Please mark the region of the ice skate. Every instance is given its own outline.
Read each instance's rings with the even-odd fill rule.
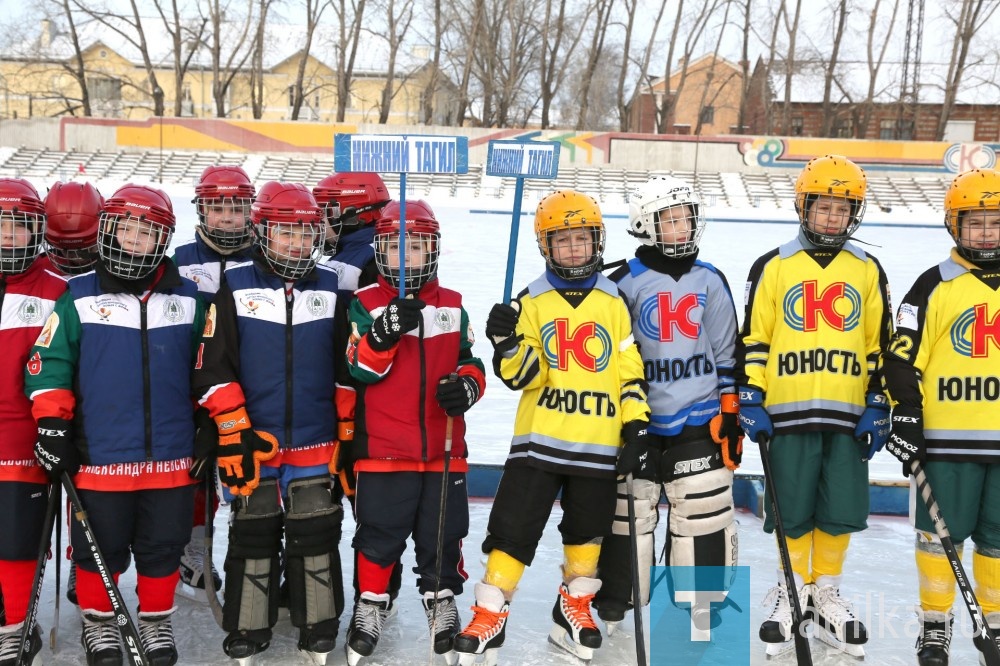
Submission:
[[[193,597],[204,600],[204,577],[205,573],[204,568],[206,556],[205,540],[205,526],[197,526],[192,529],[191,539],[184,549],[180,562],[180,581],[183,585],[179,586],[179,591],[186,596]],[[213,563],[209,564],[216,590],[222,589],[222,580]],[[188,589],[184,589],[185,585]]]
[[[384,623],[388,615],[390,599],[388,594],[377,594],[363,591],[356,605],[347,634],[347,641],[345,649],[349,666],[356,666],[362,658],[370,656],[374,652],[381,634]]]
[[[550,642],[564,650],[585,661],[592,660],[593,651],[601,646],[602,638],[591,615],[590,604],[595,594],[600,588],[601,582],[596,578],[577,577],[567,584],[563,582],[559,591],[559,596],[553,608],[552,615],[555,623],[549,635]]]
[[[949,666],[949,653],[954,617],[950,610],[946,613],[935,611],[926,611],[918,606],[916,610],[921,627],[915,646],[919,666]]]
[[[852,604],[839,593],[840,577],[820,576],[812,590],[810,616],[816,628],[815,636],[828,645],[857,659],[863,659],[865,654],[862,646],[868,641],[868,633],[863,623],[856,617]]]
[[[428,622],[429,631],[435,654],[443,655],[449,666],[453,666],[457,663],[458,657],[454,651],[454,638],[461,629],[460,620],[454,595],[451,590],[440,590],[435,599],[434,592],[425,592],[422,602]]]
[[[475,585],[475,593],[476,603],[472,607],[474,615],[470,622],[454,639],[454,647],[461,666],[471,666],[479,664],[490,666],[494,666],[497,662],[499,648],[504,644],[505,628],[509,611],[509,603],[505,599],[503,591],[495,586],[480,582]]]
[[[227,656],[235,660],[242,666],[251,666],[254,656],[266,650],[269,646],[271,638],[271,630],[266,628],[261,630],[239,630],[231,632],[223,642],[223,648]]]
[[[0,626],[0,666],[15,666],[18,662],[18,652],[20,645],[21,633],[24,625],[23,621],[9,626]],[[42,666],[42,660],[41,655],[42,641],[39,628],[36,624],[32,629],[27,646],[28,650],[23,662],[27,666]]]
[[[308,627],[301,627],[297,646],[299,650],[306,653],[316,666],[324,666],[330,653],[334,650],[340,622],[336,619],[330,619]]]
[[[157,612],[138,612],[139,619],[138,628],[142,647],[150,666],[174,666],[178,660],[178,654],[174,640],[171,617],[177,607],[165,611]]]
[[[785,584],[781,582],[770,589],[762,602],[763,606],[773,605],[770,615],[761,625],[759,632],[759,639],[766,644],[766,655],[768,659],[780,656],[795,648],[792,632],[792,615],[791,604]],[[803,623],[799,630],[804,630],[809,616],[808,609],[812,585],[802,585],[798,591],[799,602],[803,617]]]
[[[614,601],[605,600],[594,606],[598,612],[598,616],[605,625],[606,633],[609,638],[614,634],[618,626],[624,619],[626,614],[630,609],[629,605]]]
[[[112,612],[102,612],[94,610],[85,610],[82,616],[82,630],[81,641],[85,649],[88,666],[120,666],[123,662],[122,648],[119,631]]]

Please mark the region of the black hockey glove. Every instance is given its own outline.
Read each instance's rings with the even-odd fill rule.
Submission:
[[[385,307],[383,311],[373,322],[368,334],[368,341],[371,348],[376,351],[387,351],[397,344],[401,337],[407,332],[416,328],[422,317],[421,310],[425,307],[425,303],[418,299],[401,299],[396,297]]]
[[[926,446],[923,429],[922,408],[898,405],[892,411],[891,429],[886,449],[902,463],[904,476],[910,474],[910,464],[914,459],[922,462],[926,460]]]
[[[633,420],[625,424],[622,429],[622,437],[625,443],[620,449],[616,465],[616,473],[621,476],[632,474],[634,478],[654,480],[659,461],[653,447],[649,447],[648,434],[648,421]]]
[[[448,416],[460,416],[470,409],[478,400],[480,396],[479,386],[475,379],[470,376],[453,373],[442,378],[437,386],[436,397],[438,403]]]
[[[493,306],[488,316],[485,331],[487,336],[498,353],[502,354],[515,348],[518,342],[515,332],[520,313],[520,304],[515,298],[510,304],[498,303]]]
[[[74,442],[72,421],[55,417],[41,417],[37,423],[37,438],[34,450],[35,456],[40,466],[44,468],[50,479],[56,481],[65,472],[74,475],[80,467],[80,455]]]
[[[332,476],[338,477],[344,494],[350,497],[354,495],[356,486],[356,475],[354,471],[354,465],[356,460],[353,441],[338,441],[335,446],[335,450],[330,463],[329,470]]]
[[[199,408],[195,412],[195,423],[196,429],[195,434],[193,460],[189,473],[190,478],[204,480],[214,465],[219,439],[219,434],[215,421],[211,417],[207,409]]]

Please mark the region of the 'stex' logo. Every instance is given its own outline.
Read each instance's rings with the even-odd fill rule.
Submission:
[[[786,294],[783,300],[784,320],[788,326],[798,331],[809,332],[817,331],[821,320],[834,330],[849,331],[855,328],[860,321],[862,309],[862,301],[860,293],[852,286],[844,282],[835,282],[819,290],[817,281],[812,280],[793,286]]]
[[[605,328],[595,322],[584,322],[569,332],[569,319],[559,318],[544,325],[540,331],[543,350],[551,367],[564,371],[569,370],[571,358],[580,368],[590,372],[600,372],[607,367],[614,347],[609,334]]]

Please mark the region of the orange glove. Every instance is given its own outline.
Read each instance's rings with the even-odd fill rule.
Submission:
[[[338,477],[345,495],[349,496],[353,496],[355,492],[356,476],[354,470],[354,465],[353,446],[351,441],[337,441],[333,455],[329,464],[329,468],[331,475]]]
[[[259,484],[260,463],[271,459],[278,453],[278,440],[268,433],[251,429],[250,421],[244,406],[236,410],[218,415],[215,419],[219,432],[219,444],[217,454],[220,481],[235,495],[249,496]]]
[[[729,469],[735,471],[741,463],[743,449],[742,444],[744,433],[739,423],[739,398],[737,393],[722,394],[720,413],[710,421],[710,432],[714,441],[719,444],[725,466]]]

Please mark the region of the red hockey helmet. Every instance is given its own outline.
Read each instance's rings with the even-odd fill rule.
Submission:
[[[222,254],[231,254],[249,246],[252,241],[252,234],[249,221],[250,208],[255,195],[255,189],[245,171],[240,166],[209,166],[204,169],[195,190],[196,195],[194,201],[199,219],[199,232],[204,240]]]
[[[314,197],[330,218],[337,218],[343,227],[352,227],[373,224],[379,217],[378,211],[390,201],[390,196],[382,178],[375,172],[347,172],[333,174],[322,179],[313,190]]]
[[[28,269],[38,255],[42,246],[45,223],[45,213],[43,204],[34,186],[26,180],[17,178],[0,178],[0,274],[13,275],[21,273]]]
[[[422,200],[406,201],[405,212],[405,227],[407,243],[405,262],[405,287],[407,293],[415,293],[425,284],[436,277],[440,248],[440,225],[428,203]],[[382,209],[375,223],[375,236],[374,240],[376,265],[380,273],[392,287],[399,287],[399,260],[400,204],[396,201],[391,201]]]
[[[88,271],[98,259],[97,238],[100,215],[104,205],[104,199],[98,190],[89,183],[67,182],[57,182],[50,189],[44,202],[46,216],[45,249],[51,263],[65,275],[75,275]]]
[[[251,207],[250,216],[257,242],[264,258],[275,273],[286,279],[292,280],[300,278],[312,270],[323,253],[325,234],[325,226],[321,209],[308,189],[302,184],[271,181],[262,187]]]
[[[144,278],[158,266],[166,254],[176,223],[171,201],[167,194],[160,190],[146,185],[125,184],[106,200],[98,232],[98,249],[101,260],[112,275],[128,280]]]

